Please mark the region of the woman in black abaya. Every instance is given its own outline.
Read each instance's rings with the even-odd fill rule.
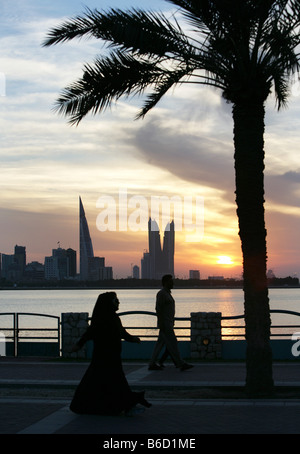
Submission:
[[[93,340],[94,345],[91,363],[76,390],[72,401],[70,407],[73,412],[80,414],[94,414],[117,415],[123,412],[128,415],[139,413],[141,409],[135,406],[139,403],[147,407],[152,406],[144,398],[144,393],[131,391],[122,367],[121,354],[121,339],[139,344],[140,340],[138,337],[130,335],[123,327],[120,319],[116,312],[119,307],[119,301],[115,292],[108,292],[99,295],[96,304],[94,308],[90,325],[85,333],[73,348],[73,351],[77,351],[89,340]]]

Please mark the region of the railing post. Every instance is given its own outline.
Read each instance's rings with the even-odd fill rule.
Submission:
[[[201,312],[197,313],[191,313],[191,358],[198,359],[222,359],[222,346],[221,323],[222,314],[219,312]]]
[[[13,322],[13,327],[14,349],[14,357],[17,357],[18,355],[18,333],[19,329],[18,324],[18,314],[16,313],[14,313]]]
[[[58,347],[58,353],[60,357],[62,353],[61,350],[61,321],[60,316],[57,320],[57,331]]]

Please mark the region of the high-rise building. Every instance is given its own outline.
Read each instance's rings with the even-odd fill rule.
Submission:
[[[105,267],[105,257],[95,257],[94,255],[92,241],[90,236],[89,229],[82,202],[80,197],[79,199],[80,203],[80,280],[88,280],[93,281],[113,279],[113,271],[112,267]]]
[[[112,280],[113,278],[113,269],[114,268],[105,266],[101,269],[100,270],[100,280]]]
[[[134,265],[132,271],[132,278],[137,279],[139,279],[140,273],[139,267],[136,265]]]
[[[0,265],[1,273],[1,277],[13,282],[22,281],[24,275],[26,264],[26,247],[22,246],[17,246],[16,244],[14,254],[10,255],[6,254],[1,254],[1,267]]]
[[[105,258],[103,257],[93,257],[88,259],[88,279],[93,281],[97,281],[101,279],[100,278],[101,271],[105,266]]]
[[[175,244],[175,240],[174,221],[172,221],[172,222],[168,224],[165,230],[163,244],[163,271],[164,269],[167,271],[162,274],[170,274],[174,277],[174,258]]]
[[[144,279],[149,279],[150,277],[150,256],[149,252],[145,252],[143,253],[143,257],[141,260],[141,278]]]
[[[52,251],[52,255],[57,271],[59,281],[60,280],[66,279],[68,276],[68,271],[69,261],[66,252],[66,250],[61,248],[61,247],[56,248],[58,249],[53,249]]]
[[[189,270],[189,279],[195,279],[200,280],[200,271],[198,270]]]
[[[159,229],[158,225],[156,221],[150,218],[148,224],[148,232],[149,258],[150,258],[149,267],[150,279],[160,279],[161,275],[162,255],[161,242]]]
[[[43,281],[45,277],[45,266],[37,261],[33,261],[33,262],[28,263],[25,268],[25,271],[24,276],[26,281],[35,282],[39,281]]]
[[[69,247],[66,251],[66,253],[68,260],[68,271],[69,277],[75,278],[76,277],[77,269],[77,256],[76,251],[70,248]]]
[[[160,280],[164,274],[172,274],[174,277],[174,262],[175,240],[174,221],[168,224],[165,229],[163,243],[163,249],[161,246],[160,234],[158,225],[156,221],[150,218],[148,224],[148,236],[149,252],[145,252],[141,261],[142,279],[156,279]]]
[[[79,196],[79,210],[80,232],[80,280],[89,280],[89,265],[90,259],[94,257],[93,247],[89,231],[89,229],[82,202]]]
[[[1,276],[6,279],[9,280],[15,281],[16,280],[15,271],[15,259],[14,254],[6,254],[2,253],[1,258],[2,262],[1,271]]]
[[[23,277],[25,271],[26,263],[26,247],[17,245],[16,244],[14,253],[15,261],[19,266],[20,270],[20,276]]]
[[[45,258],[44,267],[45,279],[48,280],[58,280],[60,279],[58,266],[57,263],[57,257],[50,256],[46,256]]]
[[[48,257],[45,257],[45,279],[50,280],[60,280],[72,278],[76,277],[76,252],[70,248],[66,250],[60,247],[52,250],[52,256]]]

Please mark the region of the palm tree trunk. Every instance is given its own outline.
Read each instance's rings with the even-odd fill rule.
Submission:
[[[241,241],[243,257],[244,298],[247,349],[246,360],[246,389],[251,396],[270,394],[273,389],[272,364],[272,353],[270,345],[270,329],[271,325],[266,270],[267,257],[266,244],[266,234],[264,214],[264,118],[265,114],[263,102],[254,103],[242,102],[233,106],[235,157],[237,214],[239,222],[239,233]]]

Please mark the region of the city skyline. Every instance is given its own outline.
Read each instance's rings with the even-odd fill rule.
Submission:
[[[237,223],[235,198],[231,108],[221,97],[221,93],[208,87],[182,86],[166,96],[144,120],[133,121],[141,103],[140,99],[120,101],[117,106],[100,116],[86,118],[77,128],[69,126],[66,120],[53,113],[52,108],[62,89],[80,76],[84,62],[92,62],[101,48],[101,42],[92,39],[72,42],[50,48],[43,48],[42,44],[49,29],[74,16],[83,12],[82,2],[78,0],[60,2],[56,0],[15,0],[13,13],[8,2],[2,4],[0,38],[1,42],[0,71],[5,80],[5,88],[0,86],[1,142],[0,157],[2,165],[0,219],[0,251],[9,254],[15,244],[27,245],[28,261],[42,261],[59,241],[64,249],[72,248],[79,251],[78,218],[78,193],[82,196],[88,216],[95,256],[106,256],[114,270],[114,278],[126,277],[131,274],[131,264],[139,264],[147,239],[147,232],[119,231],[99,232],[96,223],[98,213],[97,201],[100,196],[109,196],[116,199],[120,188],[126,187],[130,197],[173,196],[200,196],[204,198],[204,237],[199,243],[186,242],[186,231],[176,232],[175,271],[178,277],[188,277],[190,269],[200,270],[201,276],[220,275],[227,277],[241,277],[242,257]],[[300,190],[300,167],[298,155],[300,140],[300,83],[295,80],[287,108],[279,113],[275,110],[275,100],[271,97],[266,106],[265,150],[266,154],[265,185],[268,268],[273,270],[276,276],[300,275]],[[111,7],[121,8],[138,7],[149,9],[149,1],[102,0],[100,7],[96,2],[86,0],[86,7],[107,9]],[[153,0],[150,9],[163,11],[170,17],[174,12],[168,2]]]
[[[77,263],[77,252],[71,248],[65,249],[61,248],[61,244],[57,241],[58,249],[52,249],[52,256],[45,256],[42,264],[36,261],[27,262],[26,246],[15,245],[14,254],[6,254],[0,251],[0,277],[16,283],[21,282],[24,277],[27,282],[31,281],[75,279],[81,281],[101,281],[113,278],[113,268],[105,266],[105,257],[95,257],[87,219],[81,198],[79,195],[79,263]],[[174,265],[175,241],[175,224],[173,219],[165,227],[162,248],[159,226],[155,219],[148,219],[148,250],[146,249],[141,260],[141,266],[130,264],[131,272],[126,278],[158,280],[165,274],[170,274],[177,278],[203,280],[203,274],[199,269],[193,270],[189,269],[188,276],[176,276]],[[206,275],[204,280],[224,280],[227,276],[221,275]],[[290,276],[276,276],[271,268],[267,272],[268,279],[279,278],[296,277],[296,275]],[[226,256],[219,256],[220,264],[231,265],[231,259]],[[231,279],[241,280],[243,276],[230,276]]]

